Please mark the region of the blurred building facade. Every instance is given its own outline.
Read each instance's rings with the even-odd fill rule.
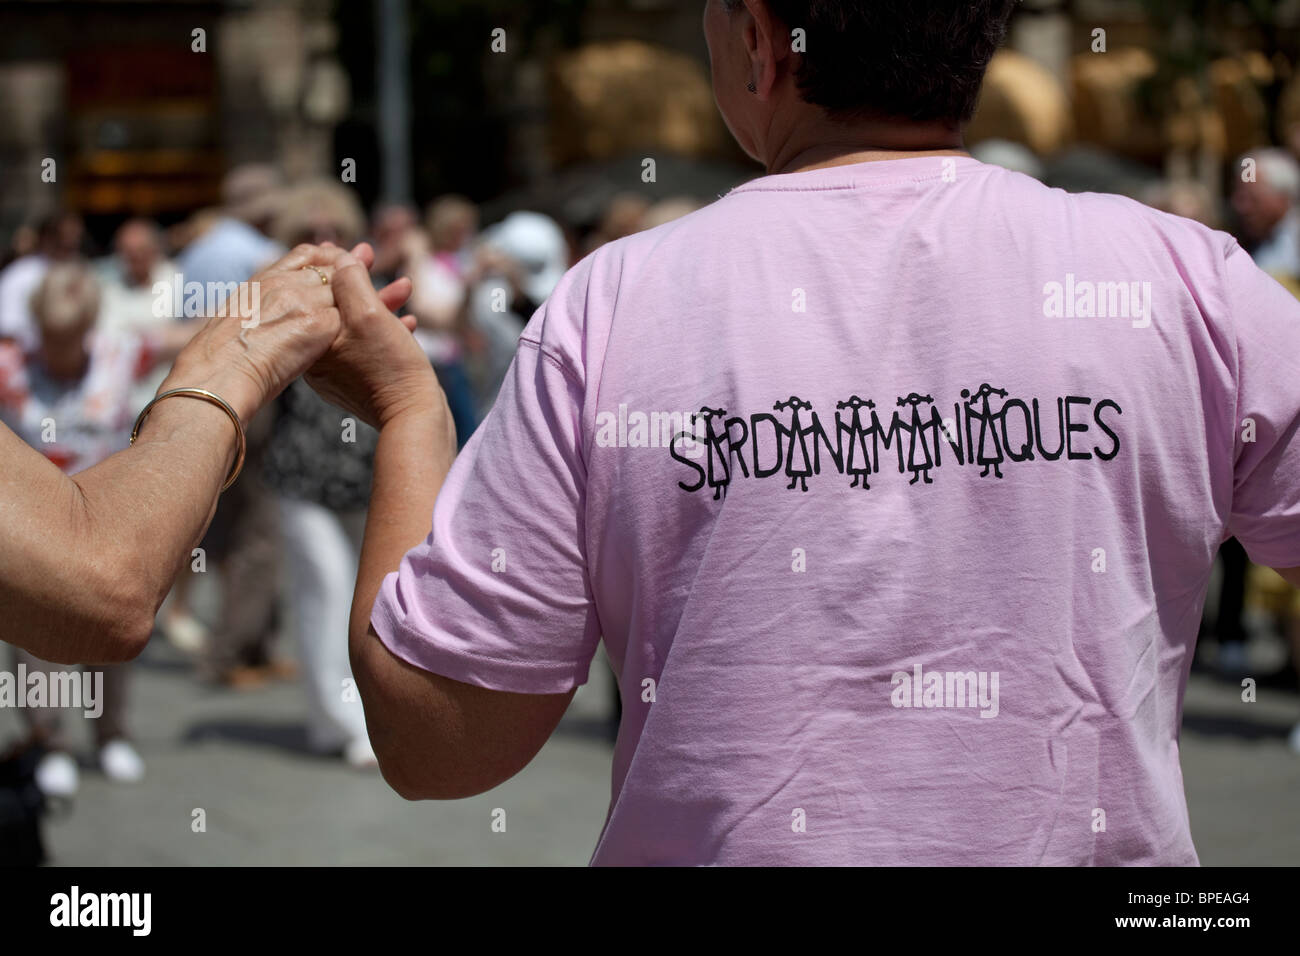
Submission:
[[[67,3],[8,0],[0,4],[0,175],[8,186],[0,203],[0,235],[9,235],[20,222],[67,204],[83,212],[91,223],[135,214],[168,219],[217,202],[222,173],[242,161],[276,161],[292,178],[328,172],[333,162],[332,129],[347,110],[348,85],[334,54],[337,38],[331,3],[318,0],[119,2],[115,0]]]
[[[21,222],[66,203],[107,224],[133,213],[167,220],[215,203],[222,172],[243,161],[274,162],[292,179],[338,174],[342,158],[357,162],[357,195],[367,207],[382,197],[380,169],[409,168],[408,194],[421,202],[450,189],[481,200],[526,188],[545,189],[564,171],[652,156],[752,171],[726,132],[713,104],[697,0],[305,0],[0,0],[0,221],[0,240]],[[1212,181],[1234,155],[1300,127],[1300,0],[1249,3],[1244,0],[1022,0],[1008,46],[994,63],[969,142],[1002,139],[1022,144],[1044,159],[1086,144],[1166,174]],[[378,77],[383,17],[406,39],[409,67],[397,118]],[[393,142],[402,143],[408,164],[384,162]],[[42,180],[46,160],[54,160],[55,182]],[[492,48],[498,29],[509,39],[503,50]]]

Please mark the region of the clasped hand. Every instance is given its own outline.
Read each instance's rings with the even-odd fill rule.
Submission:
[[[257,411],[301,375],[325,398],[378,429],[407,410],[446,410],[446,402],[426,355],[413,339],[414,317],[399,318],[393,313],[411,294],[410,280],[403,278],[378,291],[373,287],[368,270],[373,262],[373,249],[363,243],[350,252],[331,245],[301,245],[249,280],[254,289],[241,291],[228,298],[234,313],[210,319],[179,356],[163,388],[203,386],[228,400],[246,424]]]

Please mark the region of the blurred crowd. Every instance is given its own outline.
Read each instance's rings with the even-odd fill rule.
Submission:
[[[70,475],[127,446],[131,424],[165,377],[171,361],[218,302],[213,296],[248,280],[298,242],[372,243],[376,285],[409,276],[413,291],[406,308],[417,319],[417,337],[446,392],[462,446],[491,407],[525,324],[572,263],[606,242],[670,221],[697,208],[689,198],[652,204],[636,194],[614,195],[597,221],[580,226],[520,210],[483,229],[477,205],[455,194],[436,198],[425,210],[386,202],[366,216],[351,189],[329,180],[290,185],[270,166],[234,168],[223,181],[221,208],[205,209],[167,227],[140,217],[121,222],[98,259],[79,215],[65,210],[17,231],[0,264],[0,420]],[[302,682],[307,747],[361,768],[375,765],[349,672],[347,627],[377,435],[298,382],[250,425],[244,476],[221,500],[215,519],[158,618],[158,633],[193,662],[196,679],[238,693],[288,679]],[[1140,198],[1160,209],[1233,231],[1262,267],[1300,296],[1300,164],[1291,152],[1275,147],[1248,156],[1250,172],[1218,195],[1194,183],[1154,182]],[[1300,598],[1274,571],[1252,566],[1235,540],[1223,547],[1204,629],[1217,671],[1234,679],[1252,670],[1250,643],[1266,634],[1288,638],[1294,660],[1300,660]],[[145,760],[130,740],[129,664],[104,668],[104,713],[94,724],[95,764],[112,780],[137,781],[145,775]],[[58,710],[24,710],[32,738],[46,749],[37,780],[49,795],[76,792],[80,770]],[[1034,154],[1012,143],[989,142],[973,150],[978,158],[1046,178]],[[217,589],[216,613],[199,613],[194,586],[204,575]],[[27,672],[52,666],[15,652]],[[276,643],[283,634],[296,650],[288,655]],[[1300,724],[1290,740],[1300,753]]]
[[[117,226],[106,249],[97,249],[76,211],[62,211],[16,231],[0,263],[0,421],[70,475],[91,467],[127,446],[134,418],[157,391],[174,357],[226,294],[300,242],[373,245],[375,285],[409,276],[413,291],[406,308],[417,320],[416,336],[445,390],[462,447],[492,405],[525,324],[574,261],[601,244],[689,213],[697,204],[684,198],[652,205],[639,196],[615,196],[598,221],[579,228],[536,212],[518,211],[483,229],[478,206],[459,195],[438,197],[425,210],[386,202],[366,216],[353,191],[330,179],[290,185],[269,165],[234,168],[223,180],[221,207],[201,210],[166,228],[148,218],[131,218]],[[378,435],[297,382],[250,425],[244,474],[222,498],[213,522],[158,617],[157,633],[192,661],[196,679],[237,693],[277,681],[302,681],[307,748],[363,769],[376,764],[350,675],[346,631]],[[115,781],[139,781],[145,773],[145,758],[131,741],[130,664],[103,668],[104,712],[94,723],[94,759],[78,761],[58,710],[23,710],[32,738],[46,753],[37,770],[37,782],[48,795],[67,796],[77,791],[81,766],[89,762]],[[217,589],[216,612],[200,613],[195,591],[201,577]],[[54,667],[15,650],[14,666],[50,671]],[[296,651],[286,655],[276,642],[283,633]]]

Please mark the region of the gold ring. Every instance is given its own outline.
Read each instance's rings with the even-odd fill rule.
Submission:
[[[309,269],[315,272],[320,277],[322,285],[329,285],[329,279],[328,274],[318,267],[311,265],[307,265],[302,268],[305,269]]]

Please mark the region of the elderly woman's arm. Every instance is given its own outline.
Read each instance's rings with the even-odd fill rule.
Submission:
[[[199,400],[177,396],[156,405],[143,427],[136,445],[71,478],[0,427],[0,638],[56,663],[123,661],[137,655],[149,638],[155,612],[211,520],[219,493],[237,454],[238,433],[224,410]],[[341,248],[302,246],[249,281],[257,283],[256,311],[211,320],[178,357],[162,389],[201,387],[225,399],[245,425],[258,409],[321,359],[343,336],[344,325],[327,281]],[[381,293],[389,308],[401,302],[409,290],[404,282]]]
[[[74,477],[67,476],[5,428],[0,433],[0,563],[0,636],[46,659],[62,663],[123,661],[136,656],[150,637],[154,615],[178,570],[210,522],[220,488],[236,454],[236,431],[224,411],[197,401],[175,399],[158,404],[135,446]]]

